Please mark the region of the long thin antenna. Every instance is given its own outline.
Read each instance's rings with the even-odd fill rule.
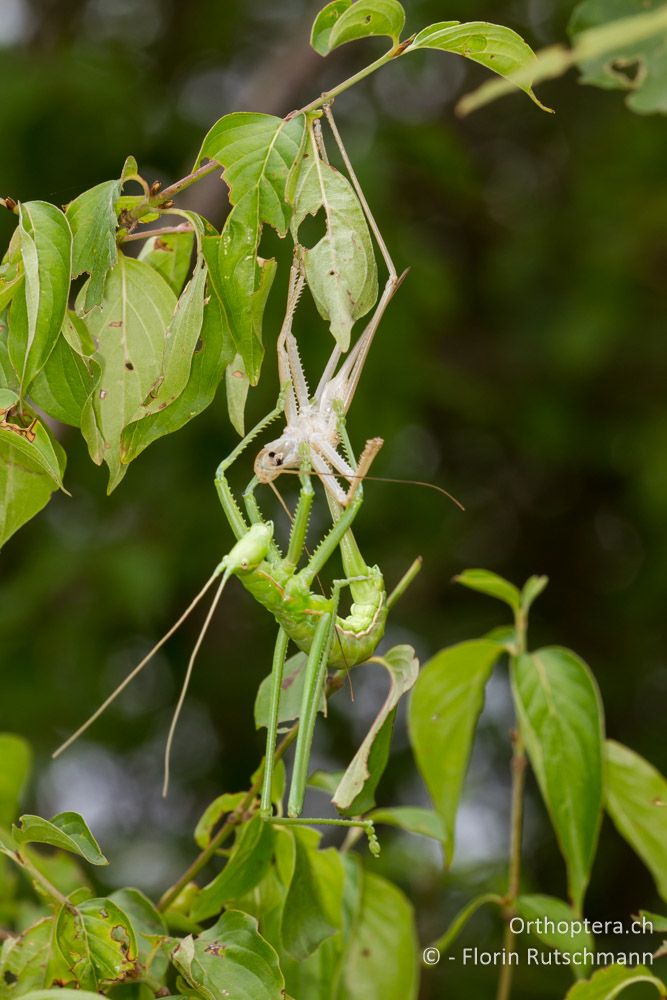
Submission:
[[[106,699],[102,704],[68,739],[53,752],[52,758],[57,758],[67,749],[90,727],[141,671],[188,617],[219,575],[219,570],[216,569],[207,582],[173,626],[169,630],[152,648],[149,652]]]
[[[226,572],[221,581],[210,607],[190,657],[186,673],[176,707],[173,714],[165,748],[164,765],[164,776],[162,794],[165,799],[168,793],[170,770],[170,758],[173,741],[178,721],[185,699],[193,671],[195,661],[227,581],[230,572]]]
[[[434,483],[404,478],[398,478],[370,475],[358,476],[345,473],[344,477],[342,473],[329,472],[327,473],[314,470],[313,474],[322,480],[325,476],[335,478],[345,478],[349,480],[356,479],[383,483],[405,485],[411,485],[430,489],[441,494],[456,505],[461,511],[465,512],[465,507],[457,498],[443,488]],[[280,468],[280,475],[298,475],[299,471],[295,469],[285,468]]]

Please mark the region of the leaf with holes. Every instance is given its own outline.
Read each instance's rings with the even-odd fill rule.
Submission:
[[[325,56],[335,48],[349,42],[372,36],[388,36],[395,46],[398,42],[405,23],[405,11],[397,0],[333,0],[318,13],[311,30],[311,45],[320,55]]]
[[[374,793],[387,762],[391,735],[397,705],[401,698],[416,682],[420,665],[411,646],[401,645],[393,648],[381,657],[374,656],[370,662],[380,664],[388,671],[390,686],[387,696],[357,753],[345,772],[337,788],[332,801],[339,810],[357,815],[366,811],[374,805]]]
[[[295,188],[295,205],[291,228],[296,243],[299,239],[299,229],[306,217],[324,211],[326,222],[326,233],[312,248],[300,247],[306,278],[320,315],[329,322],[331,331],[342,351],[348,351],[353,323],[373,308],[378,292],[378,275],[369,229],[360,204],[351,184],[341,173],[321,159],[313,139],[308,155],[304,157]]]
[[[0,1000],[9,1000],[13,997],[22,997],[34,990],[56,984],[76,986],[76,980],[68,970],[56,945],[57,915],[43,918],[16,937],[8,937],[4,942],[0,956]],[[62,991],[58,989],[58,994],[62,997]]]
[[[160,980],[167,971],[168,959],[162,952],[155,953],[155,944],[162,938],[167,939],[168,929],[164,918],[149,899],[137,888],[123,888],[110,894],[109,899],[115,903],[129,919],[133,929],[136,941],[138,958],[144,967],[150,962],[151,978]]]
[[[224,117],[214,125],[205,138],[196,162],[206,157],[217,161],[224,167],[223,178],[230,188],[229,198],[233,206],[220,237],[206,236],[204,250],[213,288],[225,312],[228,327],[250,385],[257,385],[264,354],[262,332],[264,308],[275,274],[276,262],[258,257],[258,251],[263,224],[268,222],[282,237],[286,234],[291,210],[286,198],[286,186],[293,166],[302,153],[305,122],[304,115],[299,115],[288,121],[264,114],[236,113]],[[230,415],[237,430],[242,424],[243,400],[238,394]]]
[[[84,192],[66,206],[66,214],[73,236],[72,276],[76,277],[86,272],[90,276],[83,301],[83,309],[86,313],[101,302],[107,275],[117,260],[116,230],[117,226],[116,206],[128,168],[136,167],[136,162],[126,162],[120,178],[103,182]]]
[[[619,832],[651,871],[662,899],[667,901],[667,779],[647,761],[638,754],[618,742],[609,740],[606,744],[607,778],[606,808]]]
[[[511,79],[490,81],[464,97],[457,106],[457,112],[467,114],[514,90],[515,86],[559,77],[574,66],[606,66],[606,72],[613,71],[614,53],[620,54],[620,64],[616,68],[617,72],[630,69],[637,60],[628,59],[628,52],[638,52],[647,43],[663,39],[667,28],[667,5],[663,4],[655,10],[644,10],[631,16],[621,16],[597,27],[583,27],[583,21],[578,21],[576,9],[569,29],[576,32],[576,38],[571,49],[561,45],[549,46],[538,53],[534,64],[512,75]],[[657,110],[662,103],[661,66],[652,61],[651,68],[656,74],[647,85],[647,93],[642,93],[643,75],[633,81],[626,72],[626,81],[631,88],[636,87],[629,99],[637,111]],[[631,4],[621,0],[613,9],[627,14]],[[602,76],[589,81],[602,86]],[[637,10],[640,5],[636,0],[632,0],[632,9]],[[612,85],[608,74],[605,78],[605,85]],[[620,75],[615,81],[620,85]]]
[[[456,817],[463,784],[470,757],[476,724],[483,705],[485,688],[495,664],[504,651],[497,642],[484,639],[464,642],[438,652],[423,668],[412,693],[409,709],[409,731],[416,762],[444,828],[445,854],[449,864],[453,860]]]
[[[194,938],[191,934],[179,942],[172,954],[173,964],[193,989],[206,1000],[219,1000],[226,995],[242,997],[246,1000],[284,1000],[284,980],[275,950],[258,932],[256,920],[247,914],[229,909],[213,927]]]
[[[257,223],[268,222],[282,237],[286,234],[289,221],[289,208],[286,203],[285,190],[290,170],[302,150],[306,117],[298,115],[288,121],[268,114],[240,112],[223,116],[207,133],[195,163],[197,167],[205,157],[216,161],[224,168],[223,178],[229,189],[229,197],[232,205],[238,205],[246,198],[250,198],[256,207]]]
[[[566,863],[569,893],[576,910],[580,911],[596,849],[603,805],[603,710],[596,682],[588,666],[571,650],[551,646],[514,658],[511,664],[511,677],[514,700],[530,761],[536,776]]]
[[[448,21],[433,24],[419,32],[407,50],[409,52],[431,49],[458,54],[478,63],[505,78],[514,79],[515,74],[522,73],[521,81],[516,83],[541,109],[549,111],[538,99],[532,89],[531,69],[536,63],[535,53],[522,37],[510,28],[486,22],[473,22],[463,23]]]
[[[97,346],[95,357],[100,366],[99,381],[82,410],[81,429],[93,461],[99,464],[105,461],[109,468],[109,493],[119,484],[127,468],[121,464],[121,443],[123,431],[142,411],[141,406],[159,381],[167,334],[176,306],[176,297],[163,278],[147,264],[119,254],[118,262],[108,276],[102,304],[86,316],[86,325]],[[77,303],[77,312],[81,314],[84,295],[83,289]]]
[[[596,29],[618,29],[617,47],[597,56],[582,57],[577,64],[582,74],[581,82],[607,89],[619,89],[629,92],[625,102],[633,111],[644,114],[667,113],[667,63],[665,57],[665,38],[667,34],[667,5],[660,3],[654,12],[649,9],[655,5],[644,0],[585,0],[573,10],[568,29],[575,50],[580,42],[585,42]],[[630,18],[634,15],[646,15],[651,13],[663,15],[656,28],[662,23],[662,28],[643,38],[634,38]],[[622,31],[624,26],[630,27],[630,31]]]
[[[9,313],[8,348],[9,357],[20,382],[20,394],[24,396],[34,378],[45,363],[58,337],[66,312],[70,284],[72,252],[72,235],[66,216],[53,205],[40,201],[21,203],[19,215],[19,236],[24,282],[13,297]]]
[[[63,907],[58,917],[56,929],[57,944],[68,967],[82,988],[94,990],[110,986],[133,977],[138,970],[138,953],[135,935],[130,919],[117,904],[108,898],[92,898],[77,902],[74,908]]]

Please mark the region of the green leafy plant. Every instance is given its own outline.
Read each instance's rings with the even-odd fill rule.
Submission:
[[[218,590],[188,668],[188,673],[227,578],[235,574],[279,625],[272,672],[259,688],[255,709],[256,726],[267,729],[267,752],[246,790],[222,792],[205,810],[193,834],[198,853],[186,871],[154,902],[132,886],[96,897],[88,870],[109,863],[84,819],[72,811],[45,818],[19,812],[32,757],[25,741],[11,733],[0,736],[0,907],[7,927],[0,954],[0,998],[38,1000],[75,990],[79,996],[206,998],[367,1000],[416,997],[421,976],[415,912],[400,888],[373,870],[374,858],[351,849],[365,833],[372,856],[381,850],[376,828],[393,827],[440,844],[447,868],[455,855],[457,814],[486,689],[494,671],[507,659],[516,723],[513,739],[510,849],[506,890],[486,890],[467,903],[428,952],[451,951],[461,931],[482,907],[494,907],[505,924],[504,953],[517,947],[516,918],[534,926],[538,943],[565,957],[577,980],[568,997],[612,997],[639,981],[667,996],[667,987],[647,966],[651,952],[631,969],[617,962],[599,971],[593,937],[581,920],[604,811],[653,876],[659,896],[667,903],[667,781],[648,761],[606,736],[601,696],[591,670],[577,654],[560,646],[531,649],[528,640],[528,613],[548,581],[532,576],[521,589],[486,570],[468,570],[457,577],[459,584],[504,603],[513,616],[505,627],[440,651],[421,669],[410,645],[377,654],[387,616],[420,567],[416,561],[387,597],[382,572],[364,560],[350,529],[364,499],[361,481],[381,443],[370,438],[357,464],[344,424],[374,332],[400,281],[330,113],[334,99],[386,65],[427,48],[465,57],[496,73],[498,84],[468,99],[468,109],[510,85],[520,88],[542,109],[532,83],[573,62],[583,66],[588,81],[609,86],[608,68],[595,60],[617,49],[620,26],[593,28],[614,14],[588,0],[573,17],[574,50],[549,63],[511,29],[484,22],[438,22],[402,39],[406,14],[397,0],[332,0],[315,18],[310,42],[322,57],[346,43],[381,35],[392,45],[379,59],[285,118],[243,112],[226,115],[210,128],[188,175],[164,189],[145,180],[131,156],[116,178],[99,184],[60,209],[45,202],[2,200],[18,221],[0,270],[0,544],[64,489],[65,455],[53,429],[54,420],[79,428],[95,464],[108,466],[109,493],[120,484],[130,463],[155,440],[177,430],[211,404],[224,378],[230,423],[243,436],[247,392],[261,379],[266,348],[262,319],[279,264],[260,255],[265,228],[294,244],[286,318],[275,345],[282,382],[277,406],[220,465],[215,484],[236,542],[191,606],[219,579]],[[387,674],[387,695],[349,767],[343,774],[308,773],[315,721],[354,665],[367,661]],[[527,766],[531,766],[564,861],[563,898],[522,891],[522,830]],[[408,693],[410,747],[433,806],[376,807],[376,790],[387,765],[398,703]],[[291,325],[300,295],[307,286],[335,345],[315,396],[309,396]],[[292,468],[302,485],[287,550],[283,556],[253,494],[256,486]],[[209,174],[221,171],[231,207],[220,233],[202,215],[177,207],[177,195]],[[230,463],[284,410],[287,430],[258,455],[242,513],[225,476]],[[656,106],[653,37],[664,28],[662,9],[631,19],[639,49],[623,47],[627,58],[647,59],[649,83],[631,106],[648,111]],[[320,478],[331,527],[300,569],[315,491],[310,478]],[[339,815],[312,820],[300,817],[306,783],[330,795]],[[317,574],[339,553],[345,573],[326,598],[313,587]],[[322,212],[325,234],[310,248],[301,239],[302,225]],[[324,140],[323,117],[337,142],[347,174],[331,165]],[[342,848],[323,847],[316,825],[346,830]],[[293,742],[297,745],[286,812],[284,758]],[[512,963],[500,969],[498,1000],[511,996]],[[390,273],[381,298],[373,237]],[[353,593],[351,614],[340,616],[338,600],[344,586]],[[665,932],[665,917],[646,914],[655,932]],[[353,339],[354,324],[373,310],[363,334]],[[288,451],[295,427],[302,433],[293,454]],[[289,641],[301,650],[287,659]]]

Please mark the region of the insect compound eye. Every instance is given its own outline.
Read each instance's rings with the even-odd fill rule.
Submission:
[[[275,457],[275,453],[274,451],[270,451],[269,453],[268,451],[268,457],[272,459]]]
[[[246,559],[242,560],[240,564],[240,568],[243,570],[247,570],[248,568],[248,562]]]

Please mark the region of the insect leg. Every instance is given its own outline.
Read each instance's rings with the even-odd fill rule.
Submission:
[[[336,613],[336,602],[334,600],[332,610],[322,615],[317,626],[305,668],[306,676],[300,714],[292,777],[288,802],[288,817],[298,817],[302,811],[315,723],[325,681]]]
[[[391,278],[396,279],[397,273],[390,254],[371,211],[344,145],[333,116],[331,105],[325,105],[324,110],[327,120],[358,198],[371,229],[375,237]]]
[[[264,766],[264,770],[260,810],[262,815],[270,816],[272,812],[272,799],[271,794],[274,763],[274,756],[277,738],[279,709],[284,667],[289,640],[287,633],[280,627],[274,649],[272,669],[271,696]]]
[[[281,390],[276,407],[251,430],[234,449],[220,464],[216,472],[215,483],[219,498],[228,521],[237,539],[241,538],[248,530],[248,526],[238,506],[228,481],[225,475],[226,471],[253,440],[272,422],[282,414],[286,395],[291,390],[288,382]]]
[[[314,492],[309,474],[305,472],[300,472],[301,488],[290,534],[287,555],[287,563],[294,569],[297,565],[305,548],[306,538],[314,496]]]

